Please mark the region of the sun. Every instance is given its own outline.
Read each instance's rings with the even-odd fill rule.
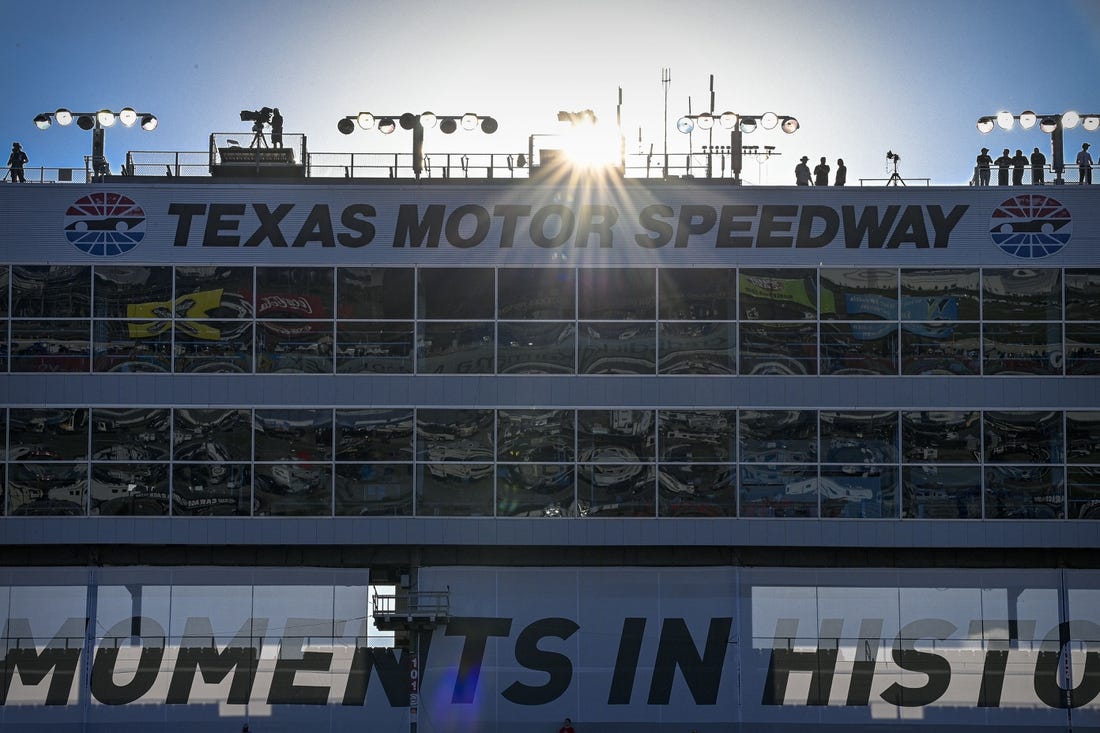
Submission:
[[[621,161],[622,149],[621,137],[616,129],[596,126],[580,126],[572,129],[561,137],[562,150],[572,165],[579,168],[603,168],[620,165]]]

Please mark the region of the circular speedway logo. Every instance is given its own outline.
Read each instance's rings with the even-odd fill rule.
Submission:
[[[1028,259],[1042,258],[1060,251],[1070,240],[1072,232],[1071,214],[1060,202],[1048,196],[1039,194],[1022,194],[1002,202],[992,214],[990,234],[995,244],[1006,253],[1018,257]]]
[[[67,209],[65,217],[65,234],[69,242],[86,254],[98,256],[115,256],[128,252],[139,244],[145,236],[146,217],[142,208],[131,199],[121,194],[106,192],[96,192],[78,199]]]

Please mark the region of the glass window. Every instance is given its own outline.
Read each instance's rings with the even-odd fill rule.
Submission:
[[[418,283],[419,317],[423,319],[494,319],[495,302],[494,271],[490,268],[420,268],[418,272]]]
[[[255,464],[254,494],[255,516],[330,516],[332,512],[332,470],[330,465],[317,463],[298,462],[294,463]]]
[[[1066,424],[1068,453],[1067,462],[1079,464],[1086,463],[1100,463],[1100,411],[1071,411],[1066,413]]]
[[[739,374],[780,375],[817,375],[817,325],[812,323],[751,323],[741,322],[739,329]]]
[[[795,517],[814,518],[818,516],[817,466],[762,464],[758,465],[741,465],[740,470],[740,517]]]
[[[90,332],[91,322],[87,320],[61,320],[51,321],[11,320],[10,368],[11,372],[88,372],[90,365]]]
[[[222,409],[176,408],[173,412],[174,427],[173,434],[173,452],[175,460],[227,463],[234,461],[248,461],[252,456],[252,424],[251,411],[247,409]]]
[[[903,517],[922,519],[978,519],[982,518],[981,493],[981,469],[975,466],[925,465],[908,465],[903,468]]]
[[[1067,375],[1083,376],[1100,374],[1100,324],[1081,324],[1067,323],[1065,327],[1066,353],[1066,362],[1065,367]]]
[[[548,320],[571,320],[575,318],[575,271],[571,269],[562,269],[546,267],[504,268],[498,270],[499,302],[499,318],[511,320],[527,319]]]
[[[736,469],[732,464],[695,464],[683,465],[667,464],[660,466],[657,475],[659,512],[662,517],[736,517],[737,490]]]
[[[493,494],[493,464],[489,463],[425,463],[416,465],[416,516],[492,516],[494,507]]]
[[[333,419],[332,411],[327,409],[266,409],[255,411],[255,460],[298,460],[305,461],[332,459]]]
[[[91,268],[86,266],[53,265],[19,266],[15,264],[12,268],[11,299],[11,316],[18,318],[86,318],[91,315]]]
[[[176,373],[252,373],[254,368],[253,355],[254,326],[250,321],[188,321],[176,320],[175,325],[175,360],[174,369]]]
[[[94,313],[95,317],[120,318],[156,318],[170,321],[174,314],[172,268],[167,266],[153,267],[131,266],[96,266],[94,274]]]
[[[260,321],[256,330],[256,354],[258,362],[258,371],[264,373],[300,373],[333,374],[333,325],[331,321]]]
[[[1060,323],[1007,323],[999,324],[986,322],[983,327],[983,368],[985,374],[1026,375],[1058,375],[1062,374],[1063,358],[1062,328]]]
[[[524,410],[502,409],[497,412],[497,437],[498,447],[497,460],[501,462],[570,462],[574,461],[575,425],[575,413],[571,410]]]
[[[11,408],[9,412],[9,460],[28,461],[59,461],[86,460],[88,456],[88,424],[89,410],[85,408]]]
[[[578,337],[578,374],[654,374],[656,366],[656,328],[654,323],[622,322],[616,323],[591,322],[579,324]]]
[[[91,470],[91,515],[150,516],[167,516],[169,512],[169,466],[165,463],[125,463],[93,462]]]
[[[663,410],[659,414],[660,461],[685,463],[706,462],[718,463],[736,460],[736,412],[732,410]]]
[[[373,462],[396,461],[411,461],[413,457],[413,411],[407,408],[377,408],[373,409],[337,409],[335,415],[337,428],[336,461],[369,461]]]
[[[897,323],[821,323],[821,374],[847,374],[896,375],[898,368]]]
[[[498,326],[498,372],[502,374],[575,374],[576,342],[576,328],[574,322],[501,322]]]
[[[88,479],[87,474],[87,464],[20,462],[8,464],[9,516],[84,516],[87,512]]]
[[[817,318],[817,304],[816,271],[812,269],[750,269],[742,268],[739,273],[738,285],[740,316],[742,320],[812,320]]]
[[[992,463],[1061,463],[1064,459],[1064,445],[1062,413],[1056,411],[1004,412],[986,411],[983,420],[985,460]]]
[[[867,269],[825,268],[820,271],[820,312],[822,320],[898,320],[898,271],[891,269]]]
[[[976,411],[907,411],[901,413],[903,456],[905,461],[925,463],[977,463],[981,455],[980,414]]]
[[[987,321],[1018,321],[1061,320],[1062,283],[1060,269],[1015,268],[1011,269],[985,269],[982,274],[983,304],[983,318]]]
[[[684,322],[680,323],[661,322],[658,327],[659,349],[659,370],[661,374],[734,374],[737,368],[736,323]]]
[[[736,286],[735,269],[678,269],[666,268],[658,271],[659,295],[659,317],[663,320],[722,321],[734,320],[736,316]]]
[[[337,516],[413,516],[413,467],[411,463],[400,464],[390,463],[350,463],[337,465],[335,475],[335,512]]]
[[[337,315],[343,319],[391,319],[408,320],[414,318],[414,271],[410,268],[345,268],[337,269]]]
[[[494,455],[493,428],[493,409],[419,409],[416,415],[418,459],[431,461],[492,462]]]
[[[822,466],[818,487],[821,501],[821,516],[827,518],[897,518],[899,509],[897,488],[898,472],[894,466],[849,465],[839,466]]]
[[[497,469],[497,515],[503,517],[574,517],[578,515],[575,493],[576,489],[573,464],[524,463],[520,464],[500,464]]]
[[[173,311],[176,318],[205,319],[251,319],[254,313],[253,298],[254,288],[252,267],[200,266],[176,266],[175,271],[175,298]]]
[[[821,411],[820,416],[821,450],[822,462],[830,463],[871,464],[896,463],[898,454],[898,413],[891,411],[882,412],[866,411]]]
[[[578,410],[578,461],[584,463],[628,463],[640,461],[652,461],[655,456],[655,413],[651,410],[614,409],[610,410]]]
[[[902,269],[900,279],[902,297],[900,310],[902,321],[976,321],[980,320],[979,273],[977,269]]]
[[[1069,512],[1067,516],[1071,519],[1085,519],[1100,520],[1100,466],[1078,466],[1068,468]]]
[[[578,468],[577,491],[579,512],[582,516],[602,518],[607,517],[656,517],[655,478],[654,467],[650,464],[633,463],[623,464],[600,463],[596,464],[580,464]]]
[[[414,333],[412,321],[337,321],[336,373],[412,373]]]
[[[171,371],[172,347],[172,321],[142,321],[98,320],[94,322],[93,370],[97,372],[157,372],[166,373]]]
[[[259,267],[256,271],[256,314],[258,318],[279,319],[324,319],[333,317],[334,277],[332,268],[308,267]]]
[[[580,319],[597,320],[654,320],[656,312],[656,295],[655,270],[650,268],[624,268],[606,269],[593,268],[578,270],[578,311]]]
[[[1100,269],[1066,269],[1065,274],[1065,320],[1084,321],[1093,321],[1100,320]]]
[[[740,423],[739,434],[741,461],[766,463],[789,462],[815,462],[817,458],[818,437],[817,412],[810,410],[741,410],[739,414]]]
[[[494,372],[494,324],[490,322],[451,322],[429,323],[420,322],[418,326],[418,337],[417,341],[418,357],[417,372],[422,373],[471,374],[490,374]]]
[[[0,317],[9,317],[9,300],[10,268],[5,265],[0,265]]]
[[[169,459],[170,414],[168,409],[148,408],[94,408],[92,412],[92,460],[97,461],[163,461]]]
[[[1064,470],[1062,466],[1006,466],[986,466],[985,471],[985,515],[987,519],[1062,519],[1065,515],[1065,495]]]
[[[250,465],[242,463],[174,463],[172,469],[172,514],[178,516],[249,516],[251,512],[252,477]]]
[[[980,375],[980,327],[978,323],[954,323],[950,324],[909,322],[902,324],[902,374]]]

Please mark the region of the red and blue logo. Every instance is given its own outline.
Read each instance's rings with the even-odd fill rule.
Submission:
[[[1057,200],[1043,194],[1021,194],[1004,201],[994,211],[991,217],[991,236],[995,244],[1006,253],[1023,259],[1034,259],[1049,256],[1061,250],[1070,240],[1072,233],[1072,223],[1069,211]]]
[[[126,253],[138,245],[145,238],[146,216],[143,208],[127,196],[110,192],[96,192],[78,199],[67,209],[65,217],[65,233],[67,240],[80,250],[90,255],[111,257]]]

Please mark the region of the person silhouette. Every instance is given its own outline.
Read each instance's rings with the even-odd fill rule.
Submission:
[[[801,186],[807,186],[811,185],[811,176],[809,168],[807,164],[808,160],[809,160],[807,156],[803,156],[795,169],[796,185]]]
[[[1076,161],[1079,171],[1079,184],[1092,184],[1092,168],[1093,160],[1088,150],[1090,146],[1086,141],[1082,146],[1076,157]]]
[[[271,142],[273,147],[279,148],[283,147],[283,117],[278,108],[274,108],[272,111],[271,123]]]
[[[24,166],[28,161],[28,157],[22,149],[20,142],[12,142],[12,151],[7,162],[11,175],[12,183],[25,182]]]
[[[1017,149],[1012,160],[1013,169],[1012,176],[1012,181],[1013,185],[1022,185],[1024,176],[1025,170],[1028,165],[1029,161],[1021,149]]]
[[[989,148],[982,148],[980,153],[976,160],[978,185],[987,187],[990,183],[990,170],[993,160],[989,153]]]
[[[1003,186],[1009,185],[1009,170],[1012,163],[1012,159],[1009,148],[1005,148],[1001,156],[994,161],[998,169],[998,185]]]
[[[828,186],[829,182],[828,178],[830,169],[826,161],[826,157],[822,156],[820,159],[820,163],[814,168],[814,186]]]
[[[1038,147],[1035,147],[1030,157],[1031,169],[1032,167],[1031,176],[1032,184],[1040,185],[1044,183],[1046,159]]]
[[[838,159],[834,186],[842,186],[846,185],[846,172],[847,170],[845,165],[843,159]]]

